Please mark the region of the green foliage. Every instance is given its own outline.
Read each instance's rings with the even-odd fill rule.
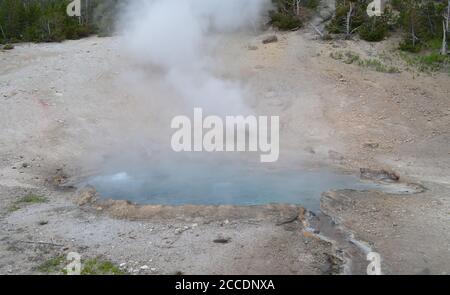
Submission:
[[[446,70],[450,70],[450,55],[445,56],[435,52],[430,53],[425,55],[406,52],[402,52],[400,55],[407,64],[422,72],[433,72],[448,69]]]
[[[399,47],[400,50],[409,52],[416,53],[420,52],[422,48],[422,44],[420,43],[414,43],[411,38],[405,38],[404,40],[400,42]]]
[[[16,211],[20,209],[25,205],[34,204],[44,203],[48,202],[48,198],[47,198],[43,196],[31,194],[29,194],[25,196],[16,201],[9,207],[9,211],[12,212]]]
[[[82,1],[82,17],[69,17],[66,13],[67,6],[70,0],[0,0],[0,43],[10,43],[22,41],[31,42],[59,42],[68,39],[79,39],[90,35],[99,32],[103,35],[111,34],[113,28],[113,21],[118,0],[94,0]]]
[[[448,63],[448,57],[438,57],[442,46],[444,31],[442,24],[447,10],[448,0],[391,0],[382,15],[370,17],[366,14],[366,9],[371,0],[337,0],[336,4],[335,17],[331,20],[327,26],[328,32],[332,34],[344,34],[347,36],[356,33],[364,40],[374,42],[383,40],[389,35],[390,31],[398,31],[402,33],[403,38],[399,45],[399,50],[414,53],[422,53],[415,58],[415,64],[418,64],[420,68],[432,69],[445,67]],[[349,34],[347,34],[347,15],[351,11],[351,18],[349,29]],[[375,64],[371,63],[364,64],[379,70],[382,69]],[[450,36],[447,36],[447,40],[450,40]],[[449,35],[449,32],[444,33]]]
[[[5,44],[2,49],[5,50],[10,50],[14,49],[14,45],[12,44]]]
[[[404,33],[404,39],[400,44],[400,49],[404,51],[414,52],[418,52],[426,47],[428,41],[433,39],[440,38],[442,39],[443,32],[442,25],[442,16],[446,7],[446,1],[424,0],[406,0],[402,1],[394,1],[393,6],[400,12],[399,17],[399,26]]]
[[[374,17],[363,24],[362,24],[358,31],[359,32],[359,36],[364,40],[374,42],[381,41],[386,37],[388,32],[388,28],[387,23],[382,20],[381,18]]]
[[[303,5],[307,8],[314,10],[319,6],[320,0],[302,0]]]
[[[319,0],[303,0],[299,2],[299,7],[297,7],[297,2],[294,0],[272,0],[275,10],[270,12],[270,23],[275,27],[281,30],[291,30],[295,29],[300,28],[303,24],[310,16],[312,11],[316,9],[319,4]]]
[[[21,198],[16,202],[19,203],[32,204],[39,203],[44,203],[48,202],[48,199],[46,197],[38,195],[30,194],[27,195]]]
[[[378,42],[384,40],[388,35],[390,31],[395,29],[395,26],[398,20],[397,18],[389,7],[387,7],[381,16],[366,17],[364,22],[358,29],[359,36],[364,40],[371,42]]]
[[[346,34],[347,28],[346,23],[347,15],[350,10],[350,6],[352,6],[351,22],[349,27],[351,32],[358,29],[367,19],[366,9],[368,1],[355,1],[341,0],[337,0],[336,5],[335,16],[326,27],[329,32],[333,34]]]
[[[65,260],[63,256],[57,256],[49,259],[45,261],[36,268],[37,271],[47,274],[62,273],[64,265],[63,264]]]
[[[353,7],[349,29],[350,33],[357,32],[361,38],[368,41],[381,41],[387,36],[390,30],[400,29],[404,33],[405,37],[399,48],[406,51],[417,52],[421,50],[428,40],[438,37],[442,38],[442,17],[447,5],[447,1],[439,0],[392,0],[381,16],[377,16],[369,17],[366,12],[367,6],[372,0],[337,0],[336,7],[335,16],[327,26],[328,31],[333,34],[347,34],[347,16],[351,7]]]
[[[302,23],[299,19],[294,16],[289,14],[285,14],[278,12],[272,12],[270,15],[272,25],[276,27],[281,30],[292,30],[301,27]]]
[[[98,257],[92,259],[88,259],[86,262],[82,263],[81,275],[122,275],[126,273],[111,262]],[[63,255],[58,255],[50,258],[45,261],[38,266],[37,266],[36,270],[42,273],[49,274],[68,274],[65,268],[67,261]]]
[[[124,273],[123,271],[111,262],[110,261],[102,260],[102,259],[98,257],[96,258],[87,260],[84,264],[81,273],[83,275],[123,275]]]

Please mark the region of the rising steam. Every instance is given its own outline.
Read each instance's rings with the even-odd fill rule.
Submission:
[[[221,79],[213,75],[210,69],[216,65],[210,53],[214,46],[214,36],[254,27],[260,23],[262,17],[269,6],[270,0],[158,0],[139,0],[130,2],[126,7],[121,20],[121,29],[124,40],[125,48],[130,57],[140,64],[156,66],[161,69],[165,80],[184,100],[188,107],[201,107],[208,111],[217,113],[240,114],[246,110],[242,98],[243,94],[241,86],[238,82]]]
[[[180,171],[182,165],[189,174],[198,170],[196,162],[200,157],[202,161],[208,161],[202,167],[207,175],[213,174],[219,162],[226,155],[210,155],[191,153],[174,154],[171,147],[171,136],[173,131],[170,127],[171,121],[175,115],[191,115],[195,107],[202,107],[206,115],[244,115],[252,113],[243,101],[247,94],[244,85],[235,79],[225,79],[220,73],[226,73],[228,69],[221,69],[222,61],[216,47],[227,45],[219,39],[224,35],[245,30],[252,32],[263,23],[266,12],[270,7],[270,0],[128,0],[121,4],[119,11],[119,19],[116,25],[119,35],[117,59],[114,65],[113,86],[108,90],[111,97],[111,104],[120,105],[120,116],[113,119],[107,135],[100,134],[99,139],[103,136],[108,136],[107,144],[97,147],[86,162],[94,166],[105,175],[124,172],[148,176],[149,170],[158,175],[166,175],[183,182],[187,174]],[[126,187],[131,190],[132,184]]]

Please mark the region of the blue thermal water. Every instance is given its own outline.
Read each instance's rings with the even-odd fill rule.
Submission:
[[[139,204],[194,205],[220,205],[224,204],[237,205],[257,205],[273,203],[299,204],[310,210],[319,211],[321,193],[333,189],[371,189],[376,187],[375,183],[362,182],[355,175],[340,174],[326,170],[306,171],[299,170],[261,169],[254,169],[237,165],[227,165],[222,163],[222,165],[213,166],[207,165],[172,165],[168,167],[129,172],[125,171],[93,177],[86,184],[94,186],[103,198],[128,200]]]

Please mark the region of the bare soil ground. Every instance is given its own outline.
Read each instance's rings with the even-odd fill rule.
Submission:
[[[57,44],[21,44],[11,51],[0,53],[0,274],[41,273],[40,264],[73,250],[87,257],[102,256],[131,273],[166,274],[314,274],[346,272],[336,248],[341,243],[330,243],[307,231],[311,216],[296,206],[228,207],[139,207],[121,202],[112,204],[100,202],[78,206],[76,192],[56,188],[55,184],[92,172],[98,165],[121,151],[136,135],[133,130],[152,125],[152,114],[163,111],[152,101],[143,103],[142,98],[152,94],[136,92],[132,84],[116,84],[121,73],[135,69],[120,51],[120,38],[91,38]],[[344,231],[381,254],[383,272],[397,274],[450,274],[450,78],[447,73],[418,73],[399,63],[394,64],[402,73],[384,73],[356,64],[348,64],[331,57],[331,53],[352,51],[364,58],[395,56],[394,43],[387,41],[376,45],[352,41],[319,41],[309,30],[277,35],[280,42],[263,45],[262,41],[267,34],[243,34],[223,37],[217,53],[226,69],[218,74],[243,81],[253,94],[246,98],[246,104],[259,113],[279,114],[281,121],[281,162],[291,165],[324,166],[350,171],[364,167],[393,170],[400,175],[402,181],[420,183],[428,189],[425,193],[404,195],[346,190],[326,193],[322,201],[323,211],[334,219]],[[45,202],[21,202],[21,198],[31,195],[46,197]],[[155,94],[165,89],[154,89]],[[362,273],[362,268],[352,271]]]

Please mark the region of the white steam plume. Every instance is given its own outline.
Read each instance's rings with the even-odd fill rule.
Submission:
[[[213,75],[209,69],[214,68],[214,60],[210,54],[213,44],[214,36],[218,34],[227,33],[254,27],[259,24],[264,13],[270,6],[270,0],[136,0],[129,3],[126,7],[120,25],[124,38],[125,49],[130,57],[140,64],[156,66],[161,69],[165,80],[183,99],[188,107],[202,107],[207,111],[222,114],[240,114],[247,111],[243,103],[243,90],[238,82],[221,79]]]

